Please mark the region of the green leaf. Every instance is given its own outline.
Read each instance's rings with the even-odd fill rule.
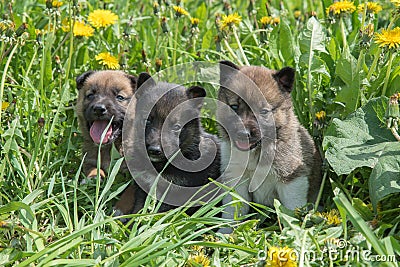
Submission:
[[[311,17],[308,21],[305,29],[300,33],[299,37],[299,41],[300,49],[301,53],[308,53],[312,54],[311,51],[327,52],[325,48],[325,34],[323,30],[323,28],[321,24],[315,17]]]
[[[337,98],[336,96],[336,101],[340,102],[345,103],[345,113],[346,115],[356,110],[360,97],[360,78],[357,72],[357,61],[352,55],[348,55],[347,56],[345,52],[342,57],[337,61],[335,74],[346,84],[338,93]]]
[[[283,63],[288,66],[289,66],[293,65],[294,57],[295,56],[294,49],[295,45],[294,44],[293,37],[290,26],[288,24],[285,20],[282,20],[280,24],[279,38],[278,39],[280,50],[283,58],[285,62]]]
[[[365,167],[373,168],[369,181],[370,195],[372,203],[375,209],[378,201],[391,193],[400,192],[400,142],[396,141],[389,129],[383,128],[380,118],[382,118],[387,104],[387,97],[379,97],[371,100],[364,106],[352,114],[345,120],[333,119],[332,123],[327,130],[325,137],[323,141],[323,146],[326,151],[326,158],[333,169],[338,175],[348,174],[358,168]]]

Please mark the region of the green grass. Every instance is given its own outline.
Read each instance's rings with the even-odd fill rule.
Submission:
[[[201,19],[197,28],[192,28],[188,15],[177,18],[172,7],[177,1],[159,1],[158,14],[154,13],[153,3],[140,1],[93,1],[64,1],[60,8],[46,7],[46,1],[15,1],[1,0],[0,5],[0,78],[0,98],[3,105],[0,114],[1,155],[0,162],[0,266],[196,266],[193,260],[195,255],[205,255],[212,266],[264,266],[268,247],[287,247],[308,256],[296,258],[297,266],[397,266],[390,257],[394,255],[399,259],[400,248],[398,174],[400,170],[398,159],[393,161],[391,183],[381,185],[378,203],[372,203],[370,195],[375,188],[369,185],[370,176],[377,177],[373,166],[354,168],[350,173],[340,173],[325,162],[325,182],[319,198],[326,211],[338,209],[343,223],[335,225],[315,214],[312,208],[290,212],[276,202],[273,209],[253,204],[254,214],[248,220],[240,222],[232,236],[216,234],[216,230],[228,223],[217,216],[224,207],[217,207],[218,199],[206,204],[190,218],[182,207],[166,213],[157,213],[153,201],[148,201],[143,213],[125,216],[132,219],[127,226],[111,216],[112,206],[130,179],[118,173],[121,160],[116,159],[106,180],[80,185],[82,156],[80,151],[81,139],[74,110],[76,97],[75,78],[88,69],[105,69],[94,57],[102,52],[108,52],[117,58],[121,69],[135,75],[145,70],[151,73],[179,64],[201,61],[217,62],[223,60],[261,65],[274,69],[290,66],[296,68],[296,83],[292,97],[299,120],[309,129],[323,153],[322,141],[327,134],[332,135],[332,119],[342,120],[375,97],[397,94],[400,77],[400,58],[396,49],[380,48],[367,33],[364,25],[371,23],[375,32],[399,27],[399,8],[387,1],[378,1],[384,9],[376,15],[353,13],[332,20],[325,11],[332,1],[269,1],[266,10],[266,1],[231,1],[229,5],[214,1],[182,1],[181,5],[194,17]],[[61,30],[63,24],[81,20],[88,24],[88,14],[96,9],[109,9],[120,17],[115,24],[95,30],[92,37],[76,37],[71,30]],[[242,21],[232,32],[222,32],[216,25],[216,14],[230,14],[235,12],[242,16]],[[280,17],[281,22],[263,27],[260,22],[262,16]],[[213,121],[203,121],[210,133],[216,130]],[[315,114],[323,110],[327,116],[321,119]],[[383,131],[387,131],[383,123],[375,126]],[[345,259],[346,252],[359,257]],[[361,255],[375,256],[376,262]],[[215,90],[209,89],[209,95],[215,96]]]

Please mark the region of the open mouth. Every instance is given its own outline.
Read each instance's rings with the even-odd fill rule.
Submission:
[[[255,141],[247,141],[236,140],[235,143],[236,146],[239,150],[244,151],[248,151],[253,149],[257,147],[261,142],[261,140]]]
[[[114,142],[116,138],[120,135],[121,131],[121,128],[115,123],[111,123],[107,130],[107,127],[110,121],[104,120],[96,120],[91,123],[89,123],[90,135],[94,143],[99,144],[104,144],[102,145],[108,144]],[[104,132],[104,136],[103,140],[101,139],[103,134]]]

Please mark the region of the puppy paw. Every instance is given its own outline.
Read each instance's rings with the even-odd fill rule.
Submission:
[[[113,217],[117,217],[120,216],[125,215],[122,211],[117,208],[114,207],[113,210]],[[130,220],[127,218],[120,218],[119,220],[124,224],[125,224]]]

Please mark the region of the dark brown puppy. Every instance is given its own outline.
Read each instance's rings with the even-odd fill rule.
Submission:
[[[110,155],[113,143],[122,156],[122,130],[123,122],[126,110],[136,88],[136,77],[127,74],[121,71],[111,71],[89,71],[79,76],[76,80],[77,88],[79,91],[76,110],[80,129],[83,136],[83,143],[82,150],[84,155],[86,154],[83,165],[83,171],[88,178],[97,177],[97,169],[98,147],[101,142],[101,164],[100,175],[105,178],[105,172],[108,168],[111,160]],[[115,207],[123,211],[128,211],[131,209],[133,194],[130,194],[134,189],[130,187],[125,192]],[[104,131],[104,139],[100,139]],[[107,130],[107,127],[111,120],[111,124]]]
[[[228,61],[222,61],[220,65],[220,87],[218,99],[227,105],[239,119],[234,118],[219,107],[217,117],[219,122],[228,127],[228,132],[233,133],[229,139],[227,129],[220,128],[221,140],[221,166],[224,168],[230,165],[229,172],[224,174],[231,177],[242,177],[235,189],[240,195],[247,200],[265,205],[272,206],[274,199],[279,199],[284,206],[294,209],[316,200],[321,181],[321,159],[312,138],[305,128],[300,124],[294,113],[290,92],[292,91],[295,71],[287,67],[277,71],[255,66],[249,66],[239,67]],[[228,218],[234,218],[234,208],[230,206],[222,216]],[[250,189],[250,183],[253,178],[262,181],[257,188]],[[240,211],[242,215],[247,214],[249,207],[244,205]],[[263,162],[260,159],[263,152],[267,160]],[[232,199],[228,197],[222,202],[229,203]],[[247,165],[243,164],[248,157],[249,161]],[[262,170],[255,174],[256,167]],[[261,147],[262,143],[267,145]],[[270,162],[269,166],[265,162]]]
[[[138,78],[138,90],[135,96],[138,100],[136,107],[136,116],[133,131],[144,131],[144,136],[134,139],[134,157],[141,158],[149,158],[155,174],[161,173],[162,177],[176,185],[187,187],[197,187],[209,183],[208,178],[218,179],[220,172],[219,142],[216,136],[204,132],[200,120],[200,112],[206,92],[202,87],[194,86],[188,88],[175,84],[163,82],[156,83],[148,73],[141,73]],[[133,213],[138,212],[142,207],[147,194],[141,189],[137,191],[136,204]],[[211,164],[197,170],[193,170],[200,165],[195,163],[200,157]],[[137,166],[143,177],[150,170],[138,162]],[[166,151],[180,152],[183,157],[173,159],[168,163],[171,153]],[[147,106],[151,106],[150,102],[155,104],[148,115],[139,113]],[[158,211],[165,211],[175,207],[164,202]],[[176,194],[185,194],[184,188]]]

